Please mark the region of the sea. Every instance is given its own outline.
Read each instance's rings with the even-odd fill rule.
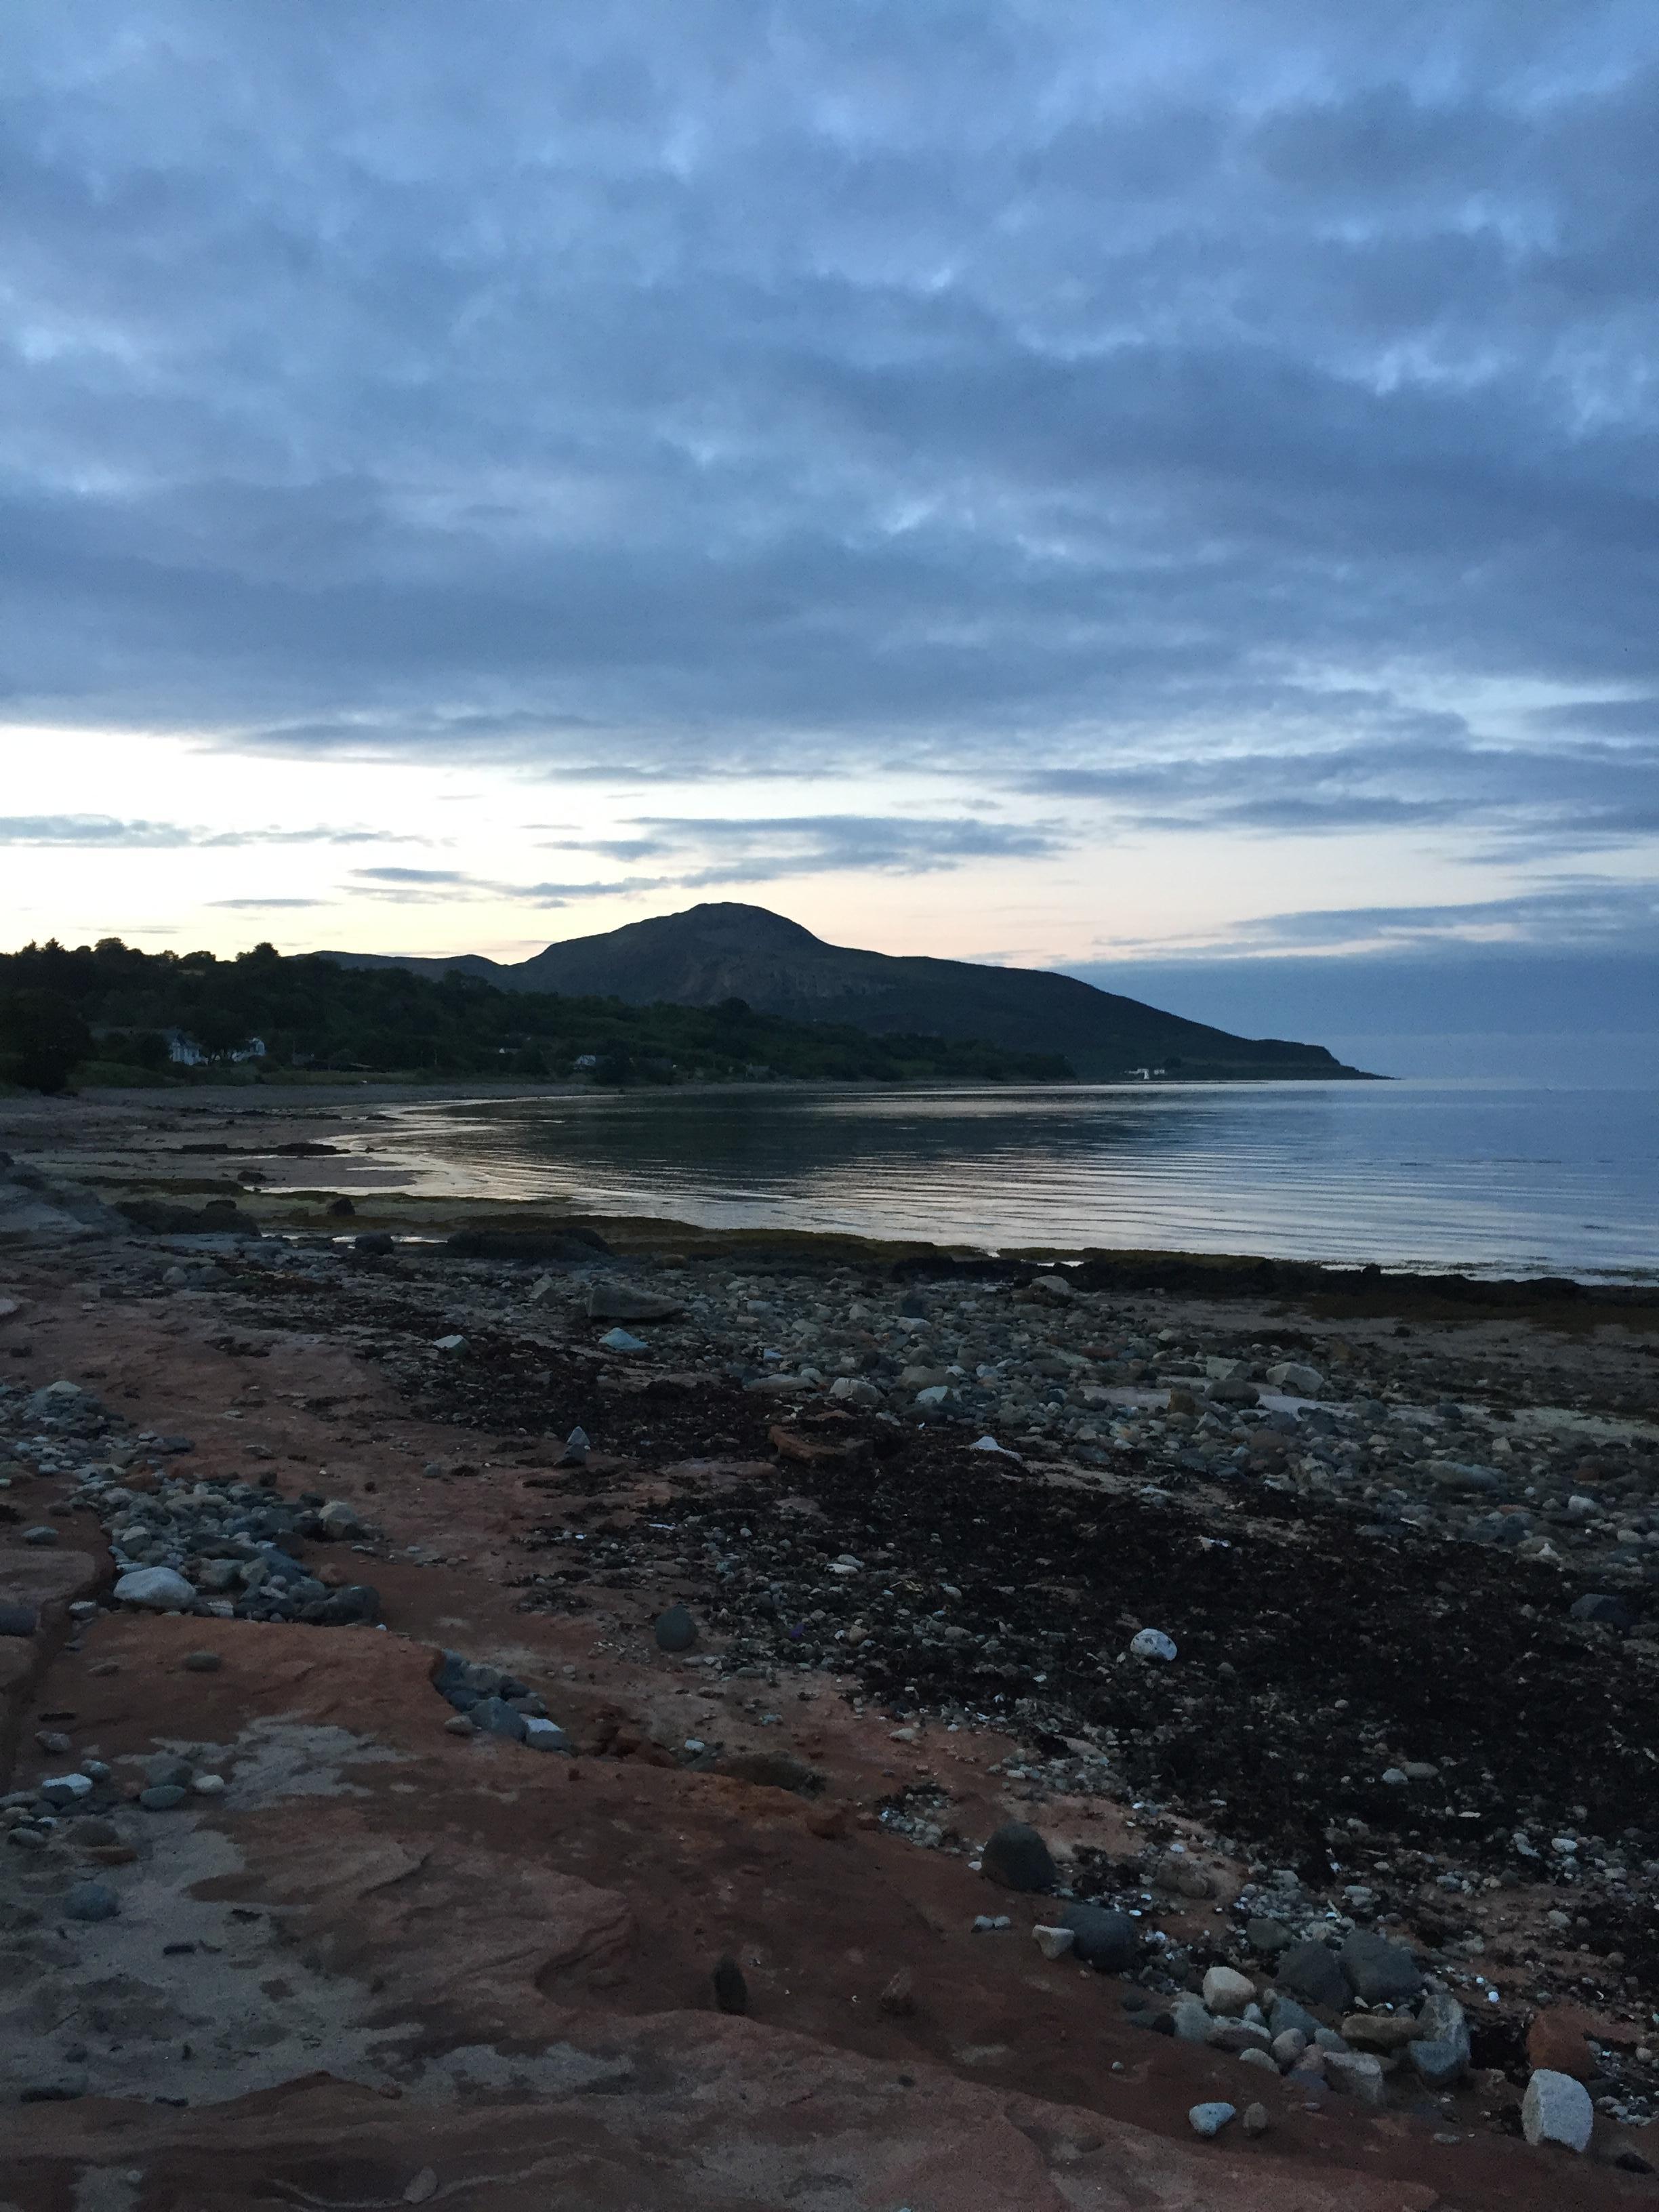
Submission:
[[[593,1213],[666,1218],[708,1227],[839,1231],[993,1252],[1095,1248],[1260,1255],[1504,1276],[1549,1273],[1607,1282],[1659,1280],[1659,1092],[1511,1083],[1407,1081],[855,1090],[788,1085],[424,1103],[388,1109],[360,1146],[373,1156],[373,1181],[418,1194],[515,1200]]]

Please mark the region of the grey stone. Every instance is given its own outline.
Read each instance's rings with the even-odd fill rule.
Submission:
[[[82,1802],[92,1795],[94,1785],[90,1778],[79,1772],[44,1778],[38,1786],[38,1795],[54,1808],[60,1808]]]
[[[1189,2124],[1195,2134],[1205,2139],[1212,2139],[1237,2115],[1232,2104],[1220,2101],[1209,2101],[1194,2105],[1188,2112]]]
[[[149,1755],[143,1762],[147,1782],[153,1786],[186,1786],[192,1780],[195,1770],[191,1762],[167,1752]]]
[[[1411,2002],[1422,1992],[1423,1975],[1412,1953],[1404,1946],[1392,1942],[1371,1930],[1356,1929],[1346,1937],[1341,1948],[1341,1964],[1357,1994],[1369,2004]]]
[[[1349,2007],[1352,1992],[1348,1977],[1336,1954],[1322,1941],[1312,1939],[1293,1943],[1279,1958],[1277,1972],[1277,1989],[1310,2005],[1344,2010]]]
[[[697,1641],[697,1628],[692,1615],[684,1604],[675,1604],[659,1616],[654,1626],[654,1638],[659,1649],[667,1653],[678,1653],[690,1649]]]
[[[569,1740],[562,1729],[546,1717],[531,1715],[525,1717],[525,1735],[523,1740],[530,1747],[544,1752],[567,1752],[569,1748]]]
[[[1419,2014],[1419,2037],[1408,2045],[1407,2054],[1418,2077],[1431,2090],[1449,2087],[1468,2069],[1471,2056],[1470,2036],[1462,2005],[1448,1992],[1433,1992],[1427,1997]]]
[[[215,1673],[221,1669],[222,1663],[222,1656],[217,1651],[204,1649],[186,1653],[181,1663],[184,1669],[194,1673]]]
[[[1578,2154],[1589,2148],[1594,2121],[1594,2109],[1589,2089],[1571,2076],[1549,2069],[1533,2072],[1522,2100],[1522,2125],[1527,2142],[1534,2146],[1547,2142],[1561,2144]]]
[[[476,1729],[516,1741],[525,1741],[528,1725],[526,1718],[504,1700],[496,1696],[481,1699],[471,1707],[468,1716]]]
[[[59,1530],[50,1524],[39,1524],[22,1530],[21,1540],[24,1544],[38,1547],[54,1547],[59,1540]]]
[[[197,1593],[192,1586],[183,1576],[167,1567],[151,1566],[132,1570],[120,1577],[114,1585],[113,1596],[119,1602],[160,1612],[184,1612],[195,1606]]]
[[[8,1603],[0,1605],[0,1637],[27,1638],[34,1636],[39,1624],[39,1614],[34,1607],[22,1604]]]
[[[1243,2120],[1243,2130],[1249,2137],[1258,2138],[1268,2131],[1270,2121],[1267,2108],[1261,2102],[1255,2102],[1246,2108]]]
[[[1348,2051],[1324,2053],[1325,2077],[1332,2085],[1370,2106],[1380,2107],[1386,2100],[1386,2078],[1379,2058],[1370,2053]]]
[[[190,1794],[187,1789],[177,1784],[161,1784],[149,1786],[139,1793],[137,1802],[146,1811],[157,1812],[174,1809],[185,1803]]]
[[[1211,2047],[1237,2055],[1248,2050],[1267,2051],[1271,2039],[1265,2027],[1235,2018],[1220,2018],[1213,2021],[1206,2039]]]
[[[1176,2039],[1197,2044],[1207,2042],[1210,2029],[1215,2024],[1199,1996],[1188,1992],[1177,1996],[1171,2008],[1173,2031]]]
[[[1047,1844],[1035,1829],[1023,1823],[1007,1822],[998,1828],[988,1840],[981,1856],[981,1869],[986,1877],[1006,1887],[1029,1893],[1046,1893],[1054,1887],[1055,1869]],[[1076,1927],[1069,1913],[1061,1924]],[[1080,1936],[1076,1948],[1081,1956],[1084,1948]]]
[[[1256,2045],[1249,2045],[1238,2051],[1237,2054],[1240,2063],[1249,2064],[1277,2078],[1279,2069],[1278,2063],[1267,2050]]]
[[[1142,1948],[1141,1924],[1124,1911],[1083,1904],[1068,1905],[1060,1917],[1060,1924],[1072,1929],[1075,1937],[1073,1956],[1101,1972],[1127,1972],[1139,1959]]]
[[[323,1601],[320,1620],[325,1626],[345,1626],[361,1623],[372,1624],[378,1620],[381,1609],[378,1589],[374,1585],[353,1584],[330,1592]]]
[[[346,1540],[362,1533],[362,1523],[355,1508],[344,1500],[334,1499],[326,1502],[317,1512],[316,1517],[326,1539],[332,1540]]]
[[[1276,2035],[1292,2030],[1300,2033],[1307,2042],[1311,2043],[1321,2023],[1293,1998],[1275,1990],[1266,1998],[1265,2009],[1269,2028]]]
[[[93,1880],[73,1884],[63,1899],[62,1911],[66,1917],[81,1922],[93,1923],[104,1921],[118,1916],[120,1911],[120,1901],[115,1891],[103,1883]]]
[[[1284,2029],[1273,2035],[1270,2046],[1272,2054],[1279,2066],[1287,2069],[1294,2064],[1308,2046],[1309,2039],[1299,2028],[1291,2027]]]
[[[684,1311],[683,1303],[619,1281],[597,1281],[591,1285],[585,1304],[589,1318],[617,1321],[658,1321],[672,1317]]]
[[[1238,2018],[1256,1996],[1255,1984],[1249,1978],[1231,1968],[1216,1965],[1208,1969],[1204,1976],[1202,1994],[1206,2006],[1214,2014]]]
[[[1251,1948],[1269,1957],[1286,1950],[1295,1940],[1291,1932],[1282,1923],[1263,1915],[1255,1915],[1247,1920],[1244,1929],[1245,1940]]]

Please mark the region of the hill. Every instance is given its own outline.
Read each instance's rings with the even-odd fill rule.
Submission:
[[[1243,1038],[1058,974],[921,957],[899,957],[832,945],[793,921],[762,908],[738,903],[711,903],[550,946],[520,963],[495,963],[476,956],[432,961],[334,951],[321,956],[355,967],[396,966],[434,975],[459,971],[505,989],[602,996],[632,1003],[712,1007],[735,999],[760,1012],[798,1023],[847,1024],[877,1036],[896,1034],[987,1041],[1012,1051],[1060,1054],[1083,1079],[1109,1079],[1148,1066],[1193,1079],[1336,1078],[1357,1075],[1322,1047],[1284,1040]]]

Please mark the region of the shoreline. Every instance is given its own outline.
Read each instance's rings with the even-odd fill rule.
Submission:
[[[1261,2099],[1276,2148],[1345,2174],[1426,2179],[1455,2135],[1460,2204],[1577,2203],[1573,2181],[1504,2143],[1535,2051],[1563,2054],[1598,2082],[1596,2188],[1659,2112],[1659,2065],[1640,2041],[1659,1994],[1659,1789],[1638,1758],[1659,1674],[1659,1314],[1588,1297],[1510,1303],[1400,1278],[1310,1284],[1162,1254],[1060,1267],[805,1238],[594,1249],[568,1215],[471,1250],[362,1231],[262,1238],[144,1230],[96,1211],[93,1220],[0,1252],[2,1581],[80,1558],[82,1614],[1,1680],[6,1786],[24,1795],[70,1757],[34,1740],[52,1729],[118,1778],[90,1808],[116,1838],[94,1872],[133,1897],[94,1960],[52,1967],[62,1984],[137,1966],[158,1924],[246,1947],[255,1936],[187,1919],[201,1823],[244,1855],[239,1899],[303,1898],[312,1936],[383,1976],[423,2039],[406,2065],[340,2037],[336,2069],[362,2090],[416,2094],[432,2051],[535,2037],[550,1993],[574,2042],[707,2027],[714,1959],[741,1948],[757,2035],[782,2029],[816,2072],[867,2062],[1114,2115],[1176,2154],[1197,2098]],[[1429,2087],[1402,2042],[1413,1994],[1379,2045],[1339,1975],[1324,2002],[1296,1991],[1294,1945],[1335,1960],[1354,1936],[1380,1941],[1466,2022],[1471,2055]],[[555,1761],[472,1728],[428,1679],[440,1646],[528,1684],[567,1745]],[[292,2007],[336,2018],[355,1984],[272,1954],[272,2075],[240,2054],[213,2055],[210,2100],[311,2073]],[[599,1896],[629,1935],[537,1983],[516,2011],[495,1968],[456,1978],[447,1942],[497,1961]],[[1332,2038],[1317,2064],[1244,2064],[1236,2018],[1207,2008],[1206,1975],[1222,1965]],[[87,2116],[204,2089],[173,2028],[143,2064],[86,2037]],[[136,1800],[149,1761],[180,1741],[210,1747],[225,1794],[158,1817]],[[1032,1944],[1076,1903],[1109,1917],[1117,1947],[1102,1978]],[[64,1815],[31,1855],[0,1851],[0,1881],[50,1898],[82,1864]],[[994,1886],[985,1846],[1011,1820],[1040,1835],[1054,1868],[1033,1893]],[[196,1609],[155,1620],[110,1601],[124,1565],[185,1574]],[[276,1581],[213,1501],[228,1483],[231,1508],[292,1531]],[[0,2075],[29,2085],[42,2062],[0,2028]],[[692,1615],[691,1648],[663,1648],[654,1626],[677,1604]],[[295,1782],[264,1768],[274,1729],[293,1733]],[[58,1549],[27,1549],[25,1521],[62,1530]],[[1168,1662],[1135,1655],[1145,1629],[1173,1643]],[[895,2012],[877,1999],[902,1973],[917,1992]],[[344,1626],[373,1600],[388,1633]],[[349,1793],[328,1775],[354,1744]]]

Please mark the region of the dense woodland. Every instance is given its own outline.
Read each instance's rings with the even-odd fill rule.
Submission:
[[[71,950],[52,941],[0,957],[0,1080],[47,1091],[89,1084],[222,1081],[229,1074],[289,1078],[331,1071],[438,1079],[499,1073],[532,1079],[589,1073],[601,1085],[763,1076],[817,1080],[1065,1080],[1073,1073],[1063,1057],[922,1036],[872,1036],[848,1026],[797,1023],[756,1013],[738,999],[710,1009],[512,992],[460,975],[434,981],[396,969],[349,969],[319,956],[283,957],[267,944],[226,960],[207,951],[146,953],[111,938]],[[206,1058],[198,1069],[173,1064],[168,1040],[187,1036]],[[259,1059],[238,1059],[255,1039],[265,1048]]]

